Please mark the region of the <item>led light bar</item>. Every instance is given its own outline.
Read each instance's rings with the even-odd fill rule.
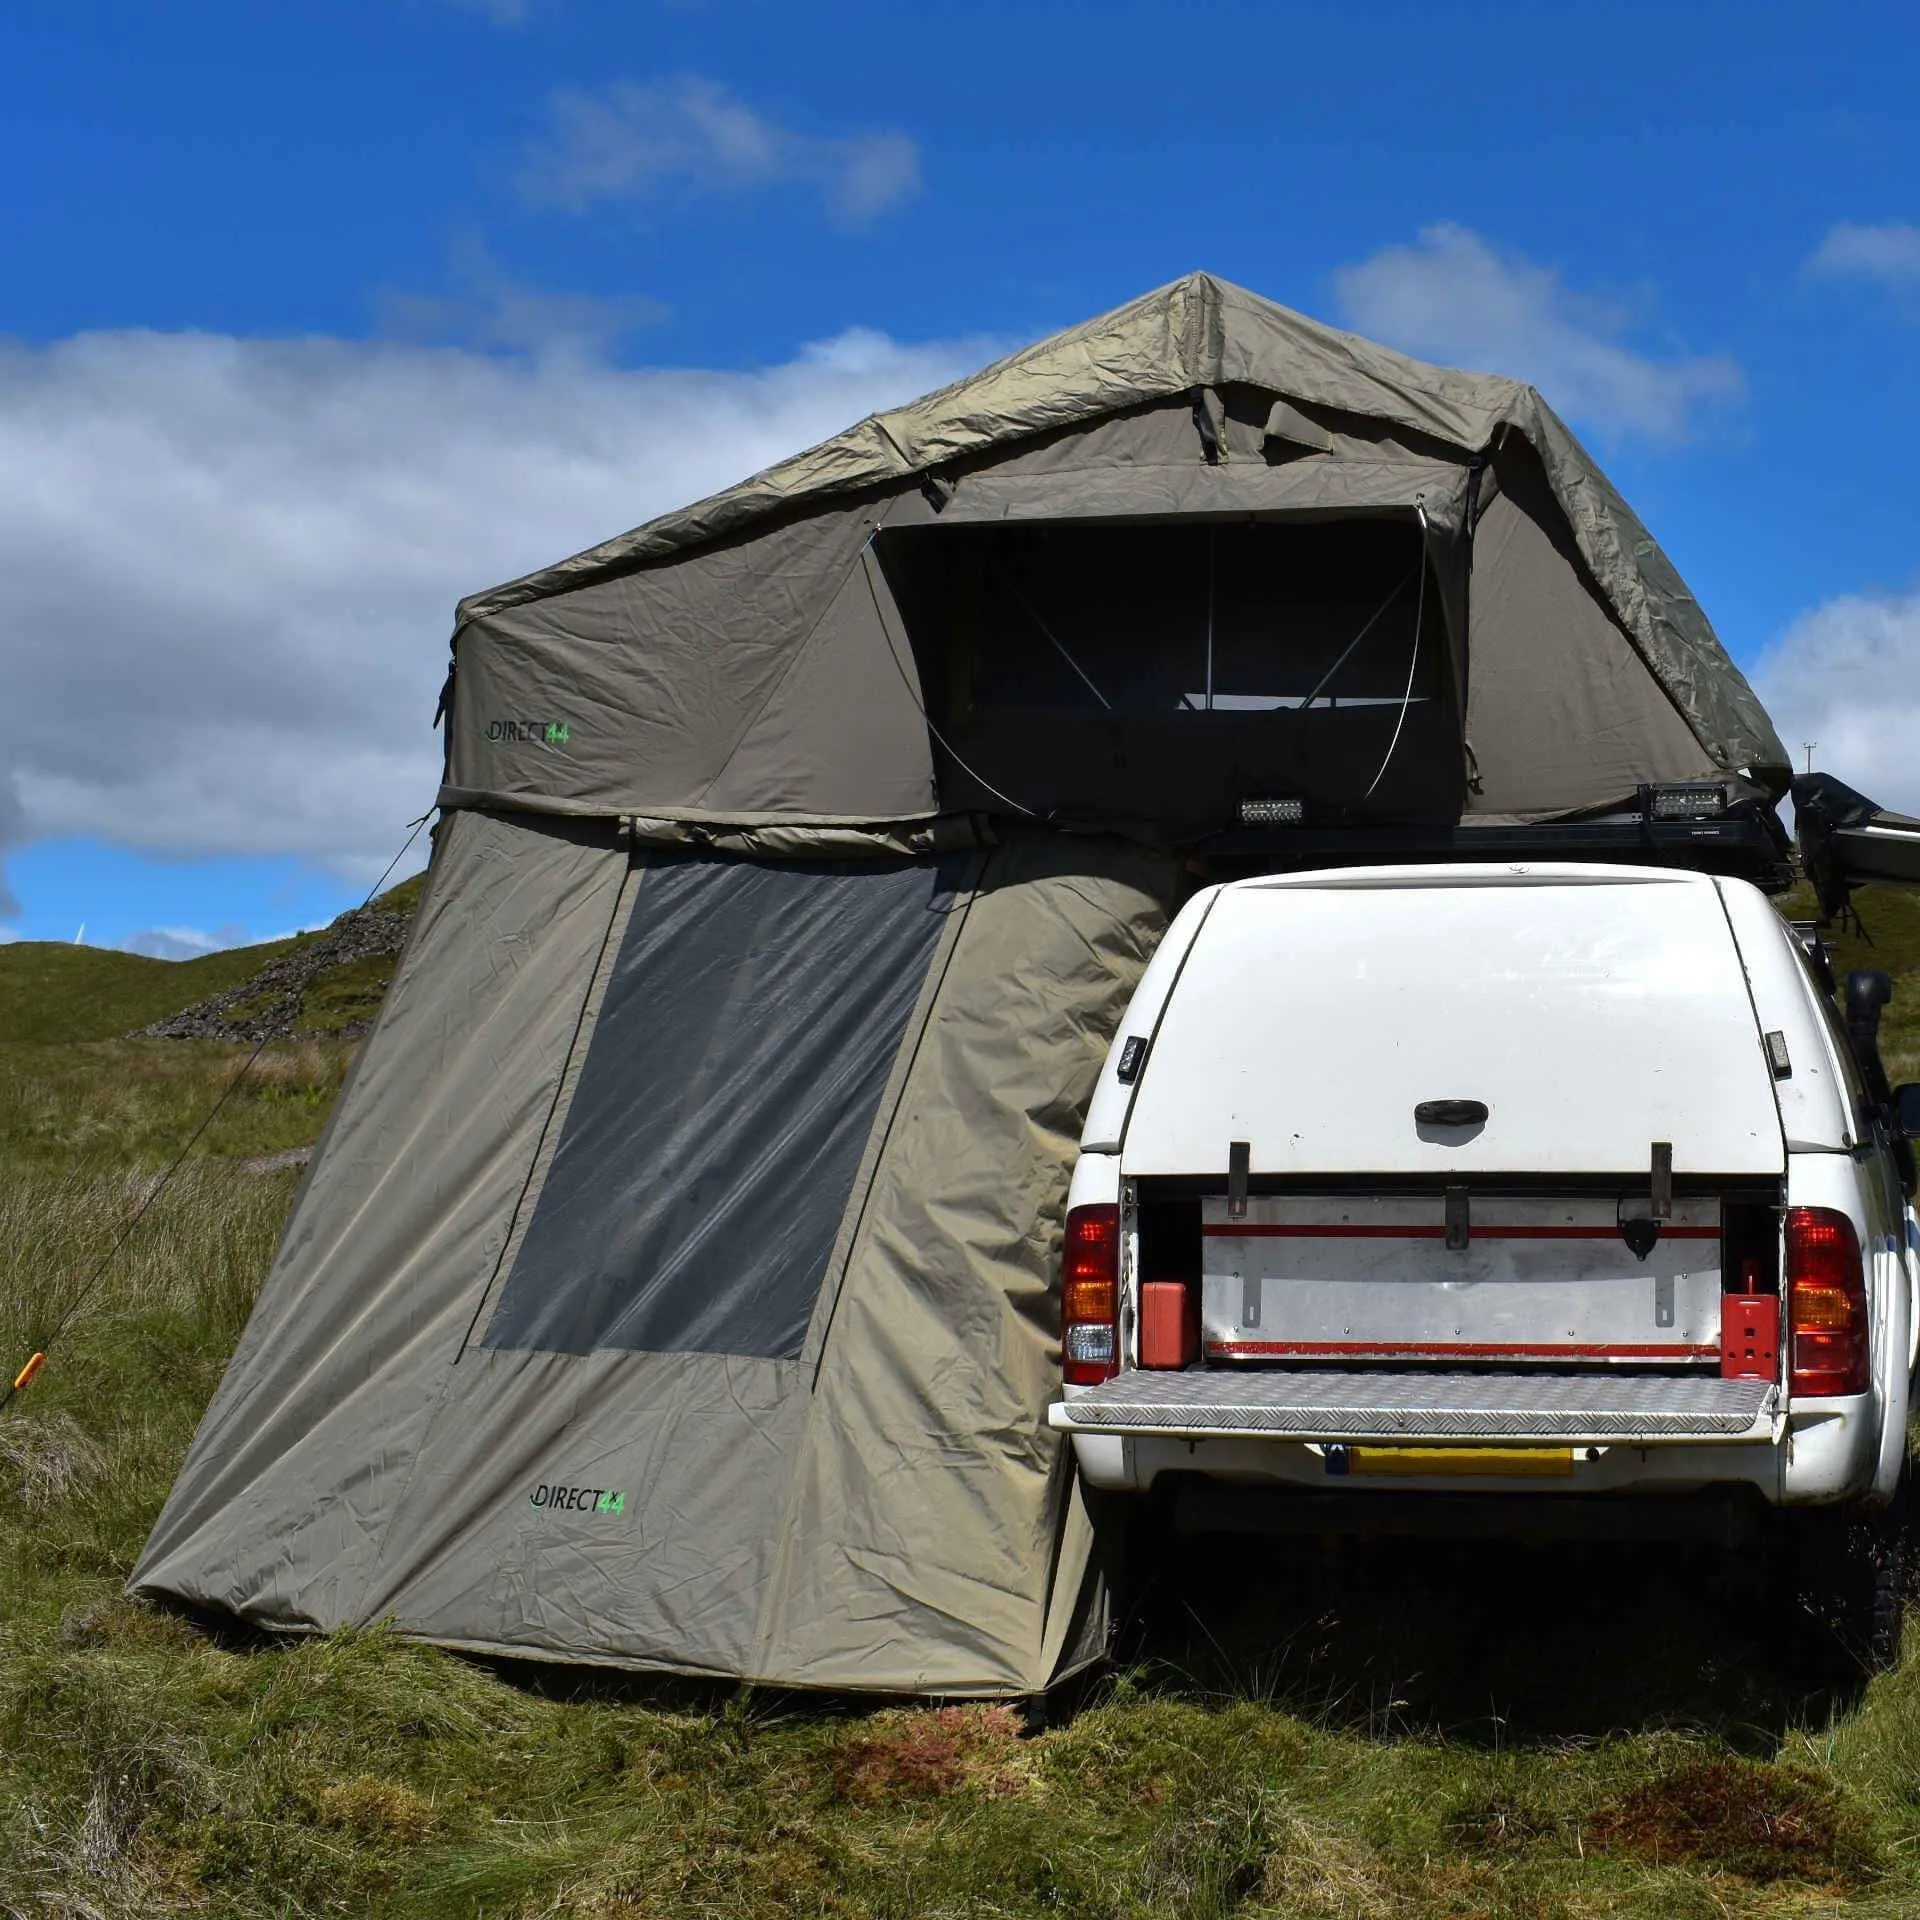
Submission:
[[[1718,818],[1727,811],[1727,796],[1724,782],[1710,781],[1651,786],[1647,791],[1650,817],[1656,820],[1682,820]]]
[[[1252,826],[1299,825],[1304,821],[1304,802],[1298,798],[1243,798],[1239,804],[1239,819],[1242,824]]]

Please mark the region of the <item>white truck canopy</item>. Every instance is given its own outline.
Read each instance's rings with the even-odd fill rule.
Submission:
[[[1231,883],[1189,906],[1199,930],[1180,952],[1124,1128],[1123,1171],[1141,1175],[1219,1175],[1235,1140],[1249,1143],[1252,1170],[1266,1175],[1646,1174],[1653,1141],[1671,1142],[1675,1174],[1776,1176],[1785,1170],[1785,1145],[1771,1070],[1738,946],[1717,883],[1705,876],[1630,867],[1544,865],[1344,869]],[[1417,1122],[1416,1105],[1465,1100],[1485,1105],[1485,1122],[1447,1127]],[[1113,1105],[1096,1099],[1088,1146]]]

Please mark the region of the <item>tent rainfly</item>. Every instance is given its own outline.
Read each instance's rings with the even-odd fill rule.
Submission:
[[[309,1173],[256,1310],[130,1584],[280,1629],[374,1622],[460,1648],[807,1686],[973,1695],[1034,1693],[1101,1651],[1107,1621],[1088,1519],[1044,1410],[1057,1378],[1055,1261],[1073,1143],[1109,1034],[1206,848],[1252,798],[1339,828],[1507,826],[1604,813],[1650,782],[1715,781],[1769,811],[1790,770],[1768,719],[1660,549],[1534,390],[1415,362],[1197,274],[852,430],[730,490],[459,607],[438,838],[413,937]]]

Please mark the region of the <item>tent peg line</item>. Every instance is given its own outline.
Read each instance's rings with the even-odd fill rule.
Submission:
[[[50,1333],[0,1394],[0,1415],[27,1388],[44,1368],[49,1351],[61,1339],[147,1214],[169,1185],[224,1107],[245,1080],[274,1036],[265,1034],[210,1107],[182,1149],[151,1188],[123,1229],[95,1266]],[[433,812],[431,808],[410,825],[411,831],[361,903],[361,909],[370,904],[416,839]]]

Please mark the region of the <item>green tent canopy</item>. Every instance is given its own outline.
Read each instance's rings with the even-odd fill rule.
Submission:
[[[1594,817],[1655,783],[1713,781],[1769,811],[1789,772],[1769,721],[1664,555],[1540,396],[1516,382],[1425,366],[1197,274],[850,431],[701,504],[461,604],[448,691],[442,821],[416,930],[313,1164],[256,1311],[131,1580],[132,1588],[292,1630],[377,1621],[453,1647],[798,1685],[954,1694],[1028,1694],[1100,1652],[1106,1624],[1087,1518],[1043,1409],[1057,1382],[1056,1261],[1068,1166],[1107,1039],[1197,865],[1250,801],[1277,799],[1337,831],[1457,830]]]

